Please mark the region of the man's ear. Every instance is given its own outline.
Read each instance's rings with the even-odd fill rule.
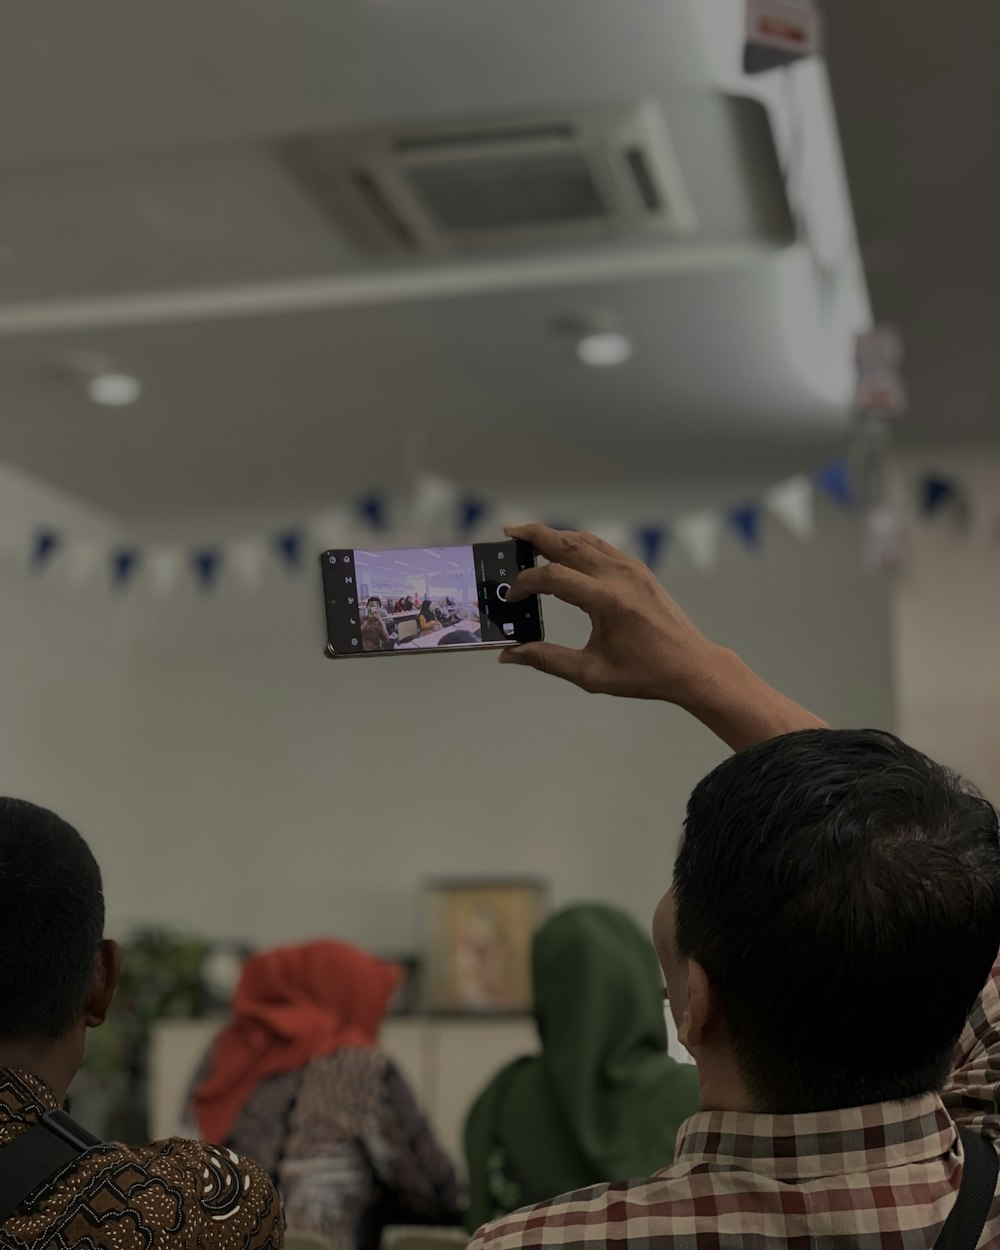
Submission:
[[[719,1005],[714,989],[702,965],[690,957],[687,961],[687,972],[682,1010],[677,1024],[679,1041],[695,1058],[705,1039],[706,1034],[718,1019]]]
[[[104,1022],[116,991],[123,967],[123,952],[119,943],[106,939],[101,941],[94,957],[94,980],[92,989],[85,1006],[85,1022],[88,1028],[100,1027]]]

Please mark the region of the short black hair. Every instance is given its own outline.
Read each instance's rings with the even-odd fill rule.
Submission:
[[[368,596],[367,605],[373,602],[377,603],[381,608],[382,602],[380,598],[376,596]]]
[[[76,829],[46,809],[16,798],[0,798],[0,1016],[0,1040],[54,1040],[65,1036],[82,1013],[94,980],[94,957],[103,935],[105,915],[101,876],[92,852]]]
[[[437,642],[436,646],[452,646],[475,645],[481,643],[481,638],[469,630],[453,629],[450,633],[443,635]]]
[[[826,1110],[914,1096],[941,1088],[950,1070],[955,1045],[1000,948],[1000,836],[996,812],[985,799],[955,775],[887,732],[808,730],[776,738],[732,757],[703,779],[690,798],[674,884],[677,950],[701,963],[720,998],[742,1075],[761,1109],[775,1113]]]

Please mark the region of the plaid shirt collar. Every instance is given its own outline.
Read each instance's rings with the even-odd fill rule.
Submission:
[[[705,1165],[749,1171],[786,1181],[871,1172],[891,1166],[940,1158],[954,1148],[956,1128],[936,1093],[905,1101],[894,1101],[834,1111],[788,1115],[773,1115],[720,1111],[700,1112],[684,1123],[678,1137],[675,1163],[689,1167]]]

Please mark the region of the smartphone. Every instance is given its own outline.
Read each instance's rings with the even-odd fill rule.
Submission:
[[[520,540],[502,539],[497,542],[460,546],[384,550],[338,549],[326,551],[320,557],[327,627],[326,655],[332,658],[380,654],[417,654],[429,651],[467,650],[504,647],[543,639],[540,601],[536,596],[511,604],[506,596],[517,573],[535,565],[534,548]]]

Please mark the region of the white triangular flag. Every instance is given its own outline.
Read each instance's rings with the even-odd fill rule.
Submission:
[[[232,544],[226,551],[226,560],[233,570],[240,584],[244,589],[251,590],[257,589],[260,585],[268,552],[266,545],[259,539],[244,539]]]
[[[769,489],[764,496],[764,503],[770,514],[784,525],[796,537],[803,540],[814,537],[815,531],[814,485],[809,475],[802,474],[793,477]]]
[[[723,518],[718,512],[706,510],[681,516],[674,525],[674,535],[693,566],[700,572],[707,572],[714,568],[717,562],[719,546],[723,525]]]
[[[449,543],[459,545],[474,545],[480,543],[491,543],[503,538],[504,527],[531,524],[539,519],[537,510],[528,510],[522,505],[490,501],[482,516],[464,533],[448,539]]]
[[[398,540],[412,546],[426,544],[432,546],[446,545],[455,542],[459,528],[459,502],[462,493],[455,483],[435,472],[421,472],[414,479],[404,506],[397,513],[397,524],[393,526]]]
[[[491,537],[499,536],[505,527],[521,526],[537,522],[540,518],[538,509],[528,509],[524,505],[515,503],[505,503],[501,501],[496,504],[487,523],[489,528]]]
[[[152,594],[159,599],[169,596],[179,582],[184,571],[185,560],[183,551],[170,547],[156,547],[149,551],[146,561],[146,569]]]
[[[63,555],[63,565],[69,585],[75,589],[81,589],[95,581],[100,574],[100,566],[108,545],[91,538],[75,538],[67,545]]]
[[[305,529],[307,537],[306,558],[311,560],[326,550],[347,548],[351,549],[358,545],[358,525],[356,516],[351,510],[342,507],[329,509],[312,517],[306,524]]]
[[[611,545],[621,552],[628,553],[633,547],[634,526],[622,521],[609,521],[595,521],[586,526],[587,530]]]
[[[404,512],[404,529],[412,531],[415,537],[425,533],[435,537],[444,537],[446,541],[452,541],[457,525],[457,508],[461,492],[453,482],[436,473],[420,473],[413,484],[408,505]]]

